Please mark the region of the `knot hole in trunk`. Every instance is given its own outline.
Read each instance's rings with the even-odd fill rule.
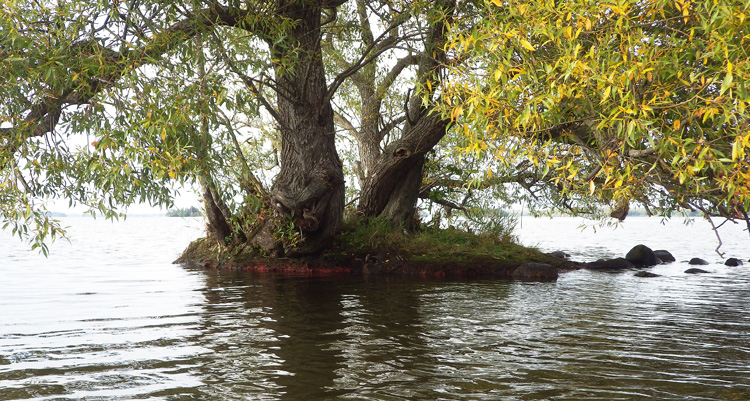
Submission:
[[[399,148],[394,151],[393,156],[397,158],[408,158],[411,154],[411,153],[408,149],[404,148]]]

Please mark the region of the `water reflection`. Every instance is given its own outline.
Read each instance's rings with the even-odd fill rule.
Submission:
[[[0,400],[144,400],[391,400],[396,399],[507,400],[750,400],[750,269],[711,265],[708,276],[686,275],[680,262],[651,269],[662,276],[652,279],[633,277],[632,272],[611,273],[584,271],[565,273],[556,283],[520,283],[500,281],[445,282],[394,278],[308,277],[280,277],[239,272],[192,269],[171,265],[162,247],[138,247],[144,254],[131,254],[132,246],[122,246],[123,252],[99,261],[76,252],[39,265],[22,252],[12,251],[17,261],[0,269]],[[151,223],[134,221],[138,233]]]
[[[747,308],[737,309],[738,304],[746,305],[747,287],[714,287],[712,295],[677,286],[644,288],[628,276],[583,272],[570,273],[557,283],[532,284],[503,282],[445,283],[379,279],[374,281],[334,278],[283,278],[208,271],[205,295],[209,302],[200,345],[213,349],[199,370],[206,385],[200,389],[201,396],[229,399],[263,398],[284,400],[309,399],[567,399],[690,399],[705,400],[746,399],[750,394],[750,349],[743,340],[750,330]]]
[[[400,281],[393,285],[385,279],[372,282],[342,278],[285,278],[247,275],[242,273],[221,271],[207,271],[207,287],[204,292],[209,304],[203,325],[204,329],[201,341],[214,351],[204,368],[207,394],[240,397],[252,394],[291,400],[342,397],[361,391],[376,392],[385,385],[396,391],[394,383],[407,382],[411,388],[415,388],[414,362],[423,360],[424,346],[422,339],[415,335],[420,329],[418,287],[411,287]]]

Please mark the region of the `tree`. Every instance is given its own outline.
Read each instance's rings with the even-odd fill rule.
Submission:
[[[345,202],[345,171],[354,173],[359,187],[358,210],[366,216],[380,216],[407,227],[413,227],[417,199],[467,211],[479,192],[512,200],[523,190],[539,203],[585,211],[595,202],[611,203],[621,218],[632,201],[663,212],[688,207],[713,215],[748,218],[747,123],[748,41],[744,21],[748,6],[733,2],[698,3],[657,1],[601,5],[584,2],[462,2],[439,0],[410,2],[309,0],[272,2],[231,0],[82,2],[26,4],[5,0],[0,25],[0,145],[0,205],[4,221],[22,236],[29,235],[42,247],[47,237],[61,234],[58,226],[44,214],[44,199],[64,198],[115,219],[127,205],[140,201],[170,205],[170,184],[196,182],[202,186],[209,238],[220,245],[249,243],[269,254],[293,256],[321,252],[339,229]],[[341,161],[335,143],[351,135],[358,153]]]
[[[329,102],[336,88],[328,88],[320,50],[321,26],[327,22],[321,16],[340,5],[334,1],[265,2],[253,3],[197,1],[184,7],[170,2],[146,2],[25,6],[12,2],[3,24],[3,63],[9,67],[2,93],[11,104],[2,112],[9,127],[3,127],[3,170],[10,184],[3,188],[9,204],[28,205],[23,216],[17,211],[3,214],[13,222],[30,218],[33,212],[31,196],[58,196],[57,187],[76,190],[84,186],[83,174],[95,174],[90,192],[66,193],[74,201],[95,206],[109,216],[114,216],[115,205],[133,203],[136,194],[155,203],[169,203],[169,196],[163,189],[166,180],[191,172],[201,179],[206,197],[214,200],[217,211],[206,213],[215,234],[228,234],[225,213],[211,179],[210,161],[217,155],[212,138],[206,138],[205,131],[219,125],[216,108],[228,105],[221,98],[227,91],[213,89],[214,99],[207,99],[204,81],[192,88],[197,100],[186,97],[175,80],[164,82],[167,90],[159,93],[160,73],[173,77],[188,76],[196,55],[191,39],[203,33],[232,36],[224,27],[241,31],[266,48],[268,64],[263,69],[262,81],[242,74],[245,84],[252,90],[261,83],[271,85],[276,95],[274,108],[259,92],[252,92],[275,118],[281,140],[281,168],[263,204],[273,208],[280,219],[264,219],[262,215],[249,240],[267,251],[276,253],[280,244],[273,235],[281,219],[294,217],[294,227],[302,233],[303,240],[284,243],[288,254],[314,252],[330,241],[338,228],[343,208],[343,173],[334,145],[333,113]],[[71,152],[44,141],[59,136],[61,131],[68,135],[79,132],[94,132],[102,138],[94,143],[97,152]],[[84,161],[67,160],[56,169],[48,154],[60,152],[66,157],[72,153]],[[75,182],[53,182],[52,173],[74,178]],[[108,119],[106,101],[112,101],[115,119]],[[33,180],[25,180],[19,169],[30,170]],[[40,227],[57,232],[45,220]],[[139,139],[145,142],[146,152],[137,146]],[[165,92],[171,92],[175,98],[164,99]],[[134,169],[141,179],[130,179]],[[212,49],[214,54],[224,54],[223,49]],[[16,230],[27,230],[22,223]],[[48,184],[36,184],[44,178]]]
[[[486,175],[513,175],[526,171],[555,186],[567,208],[577,210],[595,200],[611,204],[613,217],[625,218],[630,202],[642,205],[650,212],[668,214],[680,209],[698,210],[705,215],[748,221],[750,206],[750,141],[748,119],[750,68],[750,39],[747,28],[748,2],[626,1],[611,3],[529,1],[508,3],[496,1],[485,2],[484,18],[472,32],[453,31],[451,51],[462,62],[453,66],[449,100],[441,110],[452,118],[455,129],[463,131],[465,152],[495,155],[499,163],[490,166]]]
[[[455,1],[418,1],[405,4],[403,9],[395,11],[389,3],[368,2],[357,0],[348,14],[342,12],[343,28],[348,34],[329,38],[326,49],[332,64],[343,71],[351,71],[345,89],[351,95],[349,99],[344,95],[343,107],[338,108],[334,118],[345,132],[354,137],[358,148],[358,157],[354,169],[360,189],[358,210],[365,216],[382,216],[398,226],[413,227],[415,220],[415,208],[423,178],[423,169],[426,155],[446,134],[449,121],[440,114],[429,113],[436,99],[445,66],[445,47],[448,30],[447,25],[452,21],[456,6]],[[341,40],[356,36],[363,46],[351,55],[346,53],[347,46]],[[372,59],[361,68],[356,68],[358,60]],[[395,86],[400,84],[412,86],[406,93]],[[378,26],[386,27],[378,37],[373,33]],[[414,79],[404,80],[403,75],[412,75]]]

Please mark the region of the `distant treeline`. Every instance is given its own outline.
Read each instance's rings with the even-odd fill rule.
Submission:
[[[182,208],[170,210],[166,214],[167,217],[194,217],[201,216],[201,213],[199,209],[195,207],[188,208]]]
[[[647,210],[639,208],[633,208],[635,209],[630,209],[627,215],[629,217],[649,217]],[[554,212],[556,213],[546,214],[542,213],[542,215],[546,216],[548,215],[552,217],[574,217],[574,215],[568,213],[558,212]],[[699,217],[703,215],[698,212],[693,212],[685,211],[685,215],[689,217]],[[533,214],[527,211],[524,211],[520,214],[523,216],[532,216]],[[653,217],[663,217],[662,215],[658,214],[654,214]],[[679,216],[676,213],[675,216]]]

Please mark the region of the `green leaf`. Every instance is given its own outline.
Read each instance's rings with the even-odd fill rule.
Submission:
[[[732,73],[728,73],[725,77],[721,86],[720,95],[723,95],[730,87],[732,83],[733,79],[733,75]]]

